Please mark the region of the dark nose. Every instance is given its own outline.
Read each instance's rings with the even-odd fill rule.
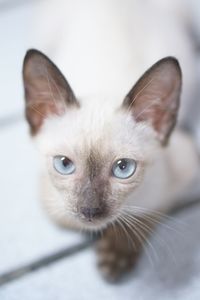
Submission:
[[[87,219],[90,221],[94,218],[96,218],[100,216],[101,216],[101,215],[103,212],[101,208],[97,207],[93,208],[94,207],[81,207],[80,210],[81,214]]]

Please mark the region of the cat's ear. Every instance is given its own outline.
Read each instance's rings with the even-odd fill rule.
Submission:
[[[26,107],[26,117],[29,123],[31,130],[32,134],[37,133],[45,119],[52,114],[61,115],[65,112],[67,108],[74,106],[78,107],[79,105],[78,101],[77,101],[73,92],[68,83],[60,71],[53,63],[53,62],[42,53],[36,50],[32,49],[27,52],[24,59],[23,70],[23,77],[25,93]]]
[[[175,125],[176,121],[180,98],[182,77],[180,67],[178,61],[172,57],[166,57],[155,64],[149,69],[144,74],[137,82],[125,98],[123,104],[123,108],[124,108],[131,112],[136,122],[148,122],[156,132],[158,138],[163,145],[167,143],[168,138]]]

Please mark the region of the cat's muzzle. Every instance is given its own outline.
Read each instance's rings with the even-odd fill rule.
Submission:
[[[82,217],[88,221],[92,222],[90,221],[101,218],[103,216],[104,212],[103,208],[97,207],[81,207],[80,209],[80,213]]]

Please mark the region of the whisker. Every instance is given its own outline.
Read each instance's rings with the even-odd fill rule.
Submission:
[[[175,228],[172,227],[167,224],[162,222],[157,219],[157,216],[153,216],[153,215],[151,216],[147,214],[143,213],[142,216],[146,218],[146,220],[147,220],[152,224],[156,224],[160,225],[160,226],[165,228],[176,233],[177,234],[183,237],[184,237],[184,234],[180,231],[179,231]],[[135,216],[135,213],[134,214]]]
[[[130,243],[131,240],[131,244],[134,246],[132,247],[135,247],[134,242],[132,239],[132,238],[126,229],[121,219],[121,218],[117,219],[116,222],[118,222],[118,223],[121,227],[125,234],[125,235],[127,238],[128,243]]]
[[[141,211],[145,213],[154,214],[156,217],[156,215],[162,219],[165,219],[171,221],[175,223],[177,223],[177,225],[180,225],[187,226],[188,224],[173,217],[157,210],[149,209],[150,208],[141,207],[133,205],[134,206],[128,205],[124,205],[124,208],[127,208],[128,211],[135,211],[133,212]]]
[[[153,259],[152,258],[149,252],[147,246],[146,248],[146,244],[148,244],[147,240],[146,238],[136,226],[133,227],[133,223],[131,226],[131,231],[132,231],[134,235],[137,239],[140,244],[141,248],[144,249],[145,252],[148,258],[148,259],[152,266],[154,265]],[[126,222],[124,219],[124,223],[125,222],[127,223],[127,219]]]
[[[141,228],[143,231],[144,229],[140,226],[142,225],[138,222],[139,220],[138,221],[136,217],[135,219],[131,221],[126,219],[127,223],[128,221],[131,226],[134,226],[134,231],[135,229],[138,232],[143,239],[143,241],[144,241],[142,245],[143,247],[145,242],[146,243],[152,251],[152,253],[153,253],[156,260],[158,259],[158,255],[152,244],[149,240],[147,236],[145,236],[141,230],[138,229]],[[135,226],[134,225],[134,224],[138,226],[140,227],[138,228]],[[148,233],[149,235],[149,230]]]
[[[132,233],[133,232],[133,228],[131,228],[130,224],[127,222],[126,221],[122,215],[119,217],[122,221],[123,222],[124,222],[129,229],[129,231],[130,229]],[[137,251],[137,247],[135,241],[134,241],[132,236],[129,234],[129,235],[131,238],[133,247],[135,250],[136,251]]]
[[[161,246],[166,247],[168,252],[172,258],[175,263],[176,263],[176,259],[173,252],[172,251],[169,246],[167,242],[159,237],[153,229],[144,223],[139,220],[138,220],[140,224],[138,224],[139,228],[141,226],[147,233],[147,234],[149,233],[153,235],[154,235],[154,236]],[[134,217],[134,221],[136,218],[137,217]],[[126,217],[130,217],[132,216],[128,216]],[[145,216],[144,217],[145,219]]]
[[[111,225],[114,233],[115,245],[117,245],[117,237],[118,233],[117,235],[116,225],[116,221],[114,222],[115,221],[111,221]]]

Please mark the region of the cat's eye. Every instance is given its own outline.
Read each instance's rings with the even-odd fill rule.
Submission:
[[[75,165],[74,164],[70,159],[65,156],[56,156],[54,157],[53,158],[53,165],[56,171],[61,174],[64,175],[68,175],[74,173],[75,169]]]
[[[130,177],[134,174],[136,170],[137,164],[135,160],[126,158],[123,158],[118,160],[113,164],[112,169],[112,173],[116,178],[125,179],[129,178]]]

